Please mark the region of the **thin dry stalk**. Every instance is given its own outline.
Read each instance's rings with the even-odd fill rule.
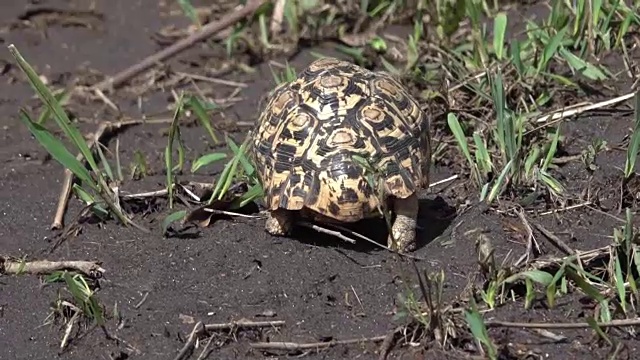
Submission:
[[[216,324],[206,324],[204,328],[208,331],[230,330],[233,329],[250,329],[270,327],[274,327],[283,326],[286,322],[282,320],[266,321],[258,321],[240,320],[235,322]]]
[[[249,86],[245,83],[244,83],[223,79],[204,76],[203,75],[193,74],[181,72],[176,72],[176,74],[190,79],[203,81],[223,85],[230,86],[238,88],[245,88]]]
[[[259,342],[250,344],[252,348],[260,350],[284,350],[288,351],[309,350],[318,350],[331,347],[338,345],[344,345],[361,343],[366,342],[379,342],[383,341],[387,338],[387,334],[383,336],[379,336],[368,338],[364,338],[343,340],[339,340],[327,342],[303,343],[285,342]]]
[[[68,343],[70,335],[74,325],[75,325],[81,313],[76,307],[76,311],[66,325],[66,326],[63,338],[60,345],[60,350],[64,350]]]
[[[6,256],[0,255],[0,274],[16,275],[23,274],[39,275],[50,274],[56,271],[68,270],[81,272],[88,276],[95,278],[100,277],[105,271],[98,262],[88,261],[50,261],[46,260],[30,261],[24,261]]]
[[[219,32],[250,16],[261,6],[268,0],[251,0],[244,6],[238,10],[233,10],[221,17],[221,20],[207,24],[189,36],[180,40],[156,53],[129,67],[113,76],[109,77],[92,87],[94,90],[111,91],[132,78],[157,64],[162,62],[201,41],[206,39]]]
[[[173,360],[182,360],[193,349],[198,338],[208,331],[232,330],[239,329],[252,329],[270,327],[276,327],[284,325],[285,321],[280,320],[270,321],[261,321],[257,322],[246,320],[240,320],[235,322],[215,324],[208,324],[204,325],[201,321],[198,321],[192,330],[185,344]]]
[[[531,328],[554,329],[574,329],[591,328],[590,324],[586,322],[568,323],[525,323],[501,321],[486,321],[484,325],[488,328],[506,327],[509,328]],[[633,319],[628,319],[612,320],[609,322],[603,322],[597,323],[598,326],[604,328],[613,327],[640,326],[640,318],[635,318]]]
[[[539,246],[535,238],[530,224],[522,211],[518,211],[518,216],[522,223],[525,228],[527,235],[527,248],[525,254],[522,255],[514,265],[517,267],[524,263],[528,262],[533,253],[533,249],[534,245],[539,254],[540,251]]]
[[[316,231],[322,233],[332,236],[333,236],[344,241],[354,244],[356,243],[356,241],[344,235],[338,231],[327,229],[323,227],[321,227],[317,225],[305,222],[298,222],[297,225],[311,229]]]
[[[204,333],[204,328],[203,324],[200,320],[199,322],[197,322],[189,336],[185,344],[173,360],[180,360],[184,359],[188,352],[190,352],[193,348],[197,339],[200,335]]]
[[[550,114],[540,117],[533,121],[536,123],[547,123],[560,120],[566,118],[583,113],[589,111],[605,107],[625,101],[632,98],[636,93],[629,93],[612,99],[592,104],[585,105],[577,107],[572,109],[568,109],[558,110]]]
[[[544,235],[549,241],[553,245],[567,255],[575,255],[576,251],[570,247],[564,242],[559,238],[540,224],[535,224],[534,222],[534,227]]]

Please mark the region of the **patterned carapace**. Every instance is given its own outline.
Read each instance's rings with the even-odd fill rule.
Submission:
[[[333,58],[323,58],[313,62],[299,74],[295,81],[278,85],[265,100],[265,104],[252,135],[252,154],[265,191],[265,203],[268,210],[280,208],[295,210],[306,208],[334,220],[352,222],[377,214],[377,191],[371,188],[362,165],[353,159],[353,154],[366,159],[381,177],[385,194],[405,199],[429,183],[430,151],[429,120],[416,101],[399,82],[389,74],[370,71],[351,63]]]

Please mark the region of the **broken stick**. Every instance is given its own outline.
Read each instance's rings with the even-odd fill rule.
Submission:
[[[233,25],[239,21],[253,14],[258,8],[264,4],[268,0],[251,0],[245,6],[238,10],[231,11],[223,16],[221,20],[207,24],[198,31],[187,37],[180,40],[158,52],[148,57],[111,77],[109,77],[92,87],[92,90],[109,91],[114,89],[135,76],[144,71],[174,55],[213,35]]]
[[[268,321],[258,321],[240,320],[235,322],[216,324],[209,324],[203,325],[202,321],[197,322],[191,332],[185,344],[173,360],[181,360],[194,348],[196,339],[207,331],[214,331],[238,329],[244,328],[245,329],[252,329],[268,327],[275,327],[284,325],[285,321],[280,320]]]
[[[289,351],[308,350],[319,350],[317,349],[332,347],[338,345],[356,344],[366,342],[379,342],[383,341],[387,338],[387,334],[383,336],[380,336],[368,338],[362,338],[343,340],[338,340],[326,342],[304,343],[282,342],[258,342],[250,344],[252,348],[262,350],[285,350]]]
[[[32,261],[25,261],[7,256],[0,255],[0,274],[16,275],[23,274],[39,275],[50,274],[56,271],[67,270],[73,270],[81,272],[90,277],[96,278],[100,277],[105,270],[101,268],[99,263],[91,261],[50,261],[46,260]]]

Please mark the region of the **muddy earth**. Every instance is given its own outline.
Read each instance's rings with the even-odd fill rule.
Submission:
[[[382,337],[407,323],[399,297],[411,293],[421,298],[412,262],[363,241],[355,245],[309,230],[300,230],[291,238],[272,237],[263,230],[264,219],[236,217],[217,220],[205,228],[193,228],[178,236],[162,236],[161,223],[170,212],[165,197],[145,202],[135,218],[153,231],[149,234],[114,223],[83,223],[80,231],[53,249],[62,230],[50,230],[62,184],[63,168],[51,159],[17,117],[22,106],[36,118],[43,108],[6,47],[13,43],[47,83],[58,88],[76,81],[90,85],[137,62],[181,36],[191,24],[174,2],[146,0],[109,1],[36,1],[7,1],[0,3],[0,113],[2,120],[0,151],[0,199],[0,253],[30,260],[97,260],[106,271],[96,292],[108,319],[106,327],[115,339],[109,339],[100,328],[89,325],[74,328],[64,352],[59,349],[65,330],[64,322],[51,322],[52,307],[65,287],[60,283],[45,285],[41,276],[0,276],[0,359],[173,359],[184,345],[196,323],[221,324],[244,319],[252,321],[284,321],[284,325],[255,330],[221,331],[202,338],[190,358],[197,359],[209,339],[210,359],[279,358],[302,355],[307,359],[377,359],[383,341],[377,340],[335,346],[318,352],[308,349],[295,352],[252,350],[251,344],[258,341],[306,343]],[[220,137],[226,132],[240,143],[256,118],[260,99],[275,85],[269,62],[246,55],[235,60],[253,66],[253,72],[228,67],[224,42],[199,44],[136,78],[134,84],[107,96],[120,110],[120,114],[100,100],[75,101],[66,107],[83,134],[94,131],[101,122],[141,118],[171,119],[172,89],[192,87],[188,81],[172,82],[177,72],[226,81],[197,81],[202,92],[225,107],[210,119]],[[505,217],[494,211],[482,213],[460,210],[476,201],[478,192],[468,188],[466,175],[432,187],[421,195],[419,248],[414,254],[419,271],[444,271],[443,302],[453,306],[479,271],[476,252],[477,232],[490,237],[498,259],[521,257],[527,246],[518,218]],[[613,150],[596,158],[597,175],[588,174],[580,161],[567,162],[561,169],[562,179],[579,204],[588,189],[599,192],[601,211],[582,205],[556,214],[526,214],[575,249],[588,250],[608,245],[624,214],[617,211],[620,173],[626,152]],[[504,358],[603,359],[609,351],[590,328],[552,330],[561,341],[525,328],[491,328],[489,332],[494,342],[505,349]],[[145,156],[148,174],[138,181],[125,181],[120,190],[129,193],[163,190],[165,183],[164,158],[168,123],[131,126],[118,133],[120,159],[127,177],[137,153]],[[577,155],[597,138],[612,144],[621,144],[632,125],[632,111],[573,117],[563,126],[564,156]],[[560,297],[556,308],[548,309],[541,294],[527,311],[520,300],[484,313],[485,321],[548,322],[583,322],[594,306],[577,294]],[[480,353],[470,336],[461,333],[456,352],[404,343],[391,349],[388,359],[466,358]],[[223,144],[214,144],[202,126],[181,126],[188,168],[194,159],[208,152],[228,151]],[[303,47],[287,60],[299,71],[313,59],[313,52],[336,56],[333,43]],[[433,183],[459,174],[461,160],[434,163]],[[192,174],[186,170],[178,179],[210,183],[220,172],[223,165],[212,165]],[[620,331],[616,339],[626,345],[622,356],[637,353],[639,341]],[[64,223],[69,226],[83,205],[72,196]],[[535,231],[542,252],[552,257],[563,255]],[[386,235],[378,227],[365,225],[371,235],[382,242]],[[620,94],[630,92],[631,81],[617,84]],[[434,126],[441,134],[447,123],[435,120]],[[536,15],[527,9],[518,9],[515,14]],[[115,152],[115,137],[108,142],[109,151]],[[284,64],[285,56],[272,59]]]

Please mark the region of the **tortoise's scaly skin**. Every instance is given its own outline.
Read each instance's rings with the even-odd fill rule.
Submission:
[[[373,189],[368,182],[366,170],[351,156],[355,155],[367,160],[380,175],[384,191],[396,216],[389,239],[389,246],[393,244],[391,235],[396,237],[398,250],[403,252],[415,249],[415,227],[418,208],[417,190],[429,185],[430,151],[429,120],[416,101],[396,79],[387,73],[373,72],[348,62],[332,58],[324,58],[313,62],[299,74],[295,81],[278,85],[266,99],[265,106],[252,133],[251,153],[265,192],[265,204],[270,213],[265,229],[273,235],[287,235],[291,230],[294,213],[298,211],[324,221],[353,222],[378,214],[379,191]]]

